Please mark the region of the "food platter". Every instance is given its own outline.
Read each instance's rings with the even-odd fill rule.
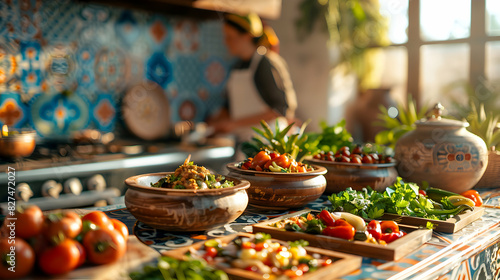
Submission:
[[[449,233],[454,233],[460,230],[474,221],[478,219],[483,215],[485,210],[484,207],[474,207],[474,210],[450,218],[444,221],[440,220],[434,220],[421,218],[417,217],[403,216],[392,214],[385,214],[380,218],[383,220],[396,220],[400,223],[407,225],[418,226],[425,226],[429,221],[435,225],[434,230],[438,232]]]
[[[320,279],[323,277],[332,278],[337,278],[348,274],[361,267],[362,258],[357,256],[311,247],[304,247],[308,253],[316,253],[330,258],[334,260],[330,265],[320,268],[316,271],[304,274],[300,279],[307,280],[316,279]],[[263,279],[262,275],[242,269],[234,268],[229,268],[225,266],[221,266],[217,268],[224,270],[231,279],[239,279],[243,280],[254,279]],[[186,255],[190,250],[198,250],[203,246],[204,242],[200,242],[190,246],[164,252],[163,255],[182,260],[187,258]],[[239,233],[217,238],[222,242],[227,243],[240,236],[252,238],[253,234]],[[284,244],[285,242],[278,240],[272,240]]]
[[[314,246],[346,253],[354,254],[366,257],[388,260],[396,260],[401,258],[413,251],[432,238],[432,230],[408,226],[404,226],[400,225],[400,228],[404,229],[408,234],[393,242],[386,245],[373,244],[360,241],[353,241],[322,235],[316,235],[298,232],[285,231],[284,229],[279,229],[269,225],[281,220],[302,215],[314,210],[303,210],[253,225],[253,232],[264,232],[269,234],[274,238],[291,241],[300,239],[307,240],[311,246]]]

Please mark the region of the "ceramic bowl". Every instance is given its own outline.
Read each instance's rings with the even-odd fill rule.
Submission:
[[[250,204],[257,207],[272,210],[282,210],[302,207],[315,200],[321,196],[325,190],[326,182],[324,175],[327,171],[324,167],[313,165],[314,171],[299,173],[265,172],[264,171],[244,170],[239,167],[239,162],[235,163],[231,163],[226,166],[229,171],[229,175],[249,181],[251,186],[247,191]]]
[[[125,184],[129,187],[125,195],[125,205],[132,215],[138,220],[154,228],[170,231],[200,231],[221,226],[231,222],[238,218],[244,211],[248,204],[248,197],[246,191],[250,185],[248,181],[238,179],[230,177],[226,177],[227,180],[234,182],[235,186],[221,189],[192,190],[186,189],[176,189],[156,188],[150,187],[151,183],[155,183],[161,178],[174,172],[163,172],[134,176],[125,180]]]
[[[370,186],[373,189],[379,191],[384,191],[387,187],[392,185],[396,181],[398,174],[396,168],[396,162],[379,164],[359,164],[336,162],[327,161],[315,159],[309,159],[307,162],[325,167],[328,171],[325,176],[327,181],[327,186],[325,192],[329,194],[333,193],[337,193],[344,190],[349,187],[356,190],[360,190],[364,187]]]

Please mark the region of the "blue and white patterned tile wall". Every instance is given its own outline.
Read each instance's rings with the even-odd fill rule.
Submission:
[[[171,107],[171,121],[176,122],[184,119],[201,121],[223,105],[225,101],[222,95],[232,59],[228,54],[223,43],[221,20],[200,20],[79,2],[68,0],[2,0],[0,4],[0,124],[18,128],[31,127],[42,136],[54,136],[67,135],[73,131],[89,128],[94,128],[104,131],[114,131],[120,118],[120,100],[124,93],[133,86],[146,80],[155,82],[163,89]],[[183,107],[189,107],[188,113],[182,111]]]

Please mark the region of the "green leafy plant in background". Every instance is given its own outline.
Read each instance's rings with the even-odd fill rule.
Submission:
[[[389,44],[388,35],[388,20],[381,15],[379,1],[375,0],[303,0],[299,6],[301,13],[300,17],[296,23],[300,40],[311,34],[317,21],[322,22],[329,36],[329,44],[333,47],[339,49],[339,64],[343,66],[347,71],[352,71],[358,76],[361,87],[368,88],[370,85],[365,85],[368,81],[373,68],[372,59],[370,58],[373,53],[371,49],[378,46],[385,46]]]
[[[276,122],[275,132],[272,131],[270,126],[264,121],[261,121],[262,129],[252,128],[257,134],[251,141],[243,143],[241,148],[247,157],[253,157],[261,150],[275,151],[281,154],[288,153],[295,159],[301,163],[306,156],[316,154],[321,150],[326,151],[334,151],[343,146],[351,146],[352,142],[352,136],[346,129],[346,122],[343,120],[333,126],[329,126],[324,121],[320,123],[322,133],[304,133],[305,129],[309,122],[305,122],[301,127],[298,133],[289,136],[287,135],[291,130],[294,125],[293,123],[282,130],[280,130]]]
[[[500,115],[495,115],[492,111],[486,113],[484,104],[481,103],[478,109],[475,104],[471,102],[471,111],[466,118],[469,124],[468,130],[482,138],[485,142],[488,148],[494,148],[498,151],[500,151],[500,129],[497,128],[500,119]]]
[[[384,130],[378,133],[375,137],[375,143],[381,145],[385,145],[394,149],[396,143],[400,137],[406,133],[415,129],[414,124],[417,120],[424,118],[428,108],[427,106],[423,106],[418,111],[415,101],[412,96],[408,96],[407,104],[398,104],[396,114],[391,114],[393,109],[382,106],[379,107],[380,111],[377,122],[374,124],[384,128]]]

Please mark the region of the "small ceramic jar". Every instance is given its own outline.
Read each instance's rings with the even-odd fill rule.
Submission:
[[[432,112],[432,116],[416,122],[416,129],[402,136],[396,144],[395,157],[398,162],[398,174],[408,182],[415,182],[420,184],[424,181],[428,182],[430,186],[447,190],[457,193],[461,193],[472,188],[481,178],[487,166],[488,160],[488,154],[486,144],[481,138],[466,130],[468,123],[460,121],[440,118],[441,108],[439,103]]]

